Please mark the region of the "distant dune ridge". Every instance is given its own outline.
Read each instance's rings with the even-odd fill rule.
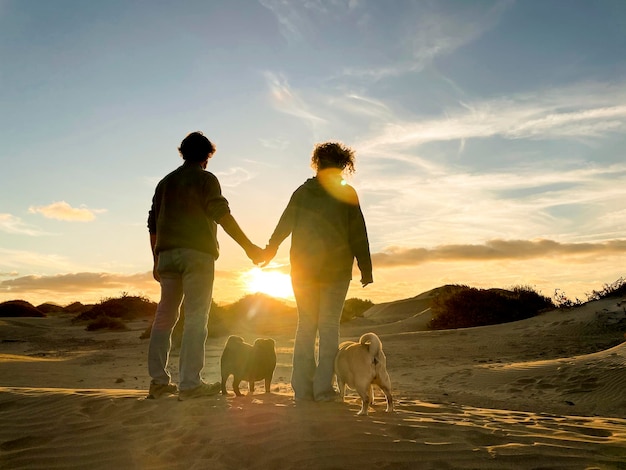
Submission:
[[[2,317],[0,326],[0,469],[58,468],[217,469],[247,468],[256,469],[347,468],[492,469],[581,468],[626,469],[626,296],[606,298],[565,310],[551,310],[521,321],[472,328],[428,331],[432,302],[437,289],[408,299],[372,306],[363,316],[341,325],[342,339],[355,339],[370,330],[381,336],[396,398],[396,412],[386,415],[383,396],[379,392],[369,417],[356,417],[361,402],[353,391],[343,403],[294,403],[289,382],[295,325],[290,317],[263,326],[275,329],[277,364],[271,393],[240,397],[216,397],[178,402],[175,397],[145,401],[149,380],[146,369],[147,341],[139,338],[149,325],[151,318],[139,317],[126,323],[127,331],[86,331],[83,323],[71,322],[77,314],[63,311],[41,317]],[[225,337],[208,338],[204,375],[207,380],[219,379],[219,360]],[[243,323],[239,333],[249,342],[255,339],[254,321],[247,332]],[[177,378],[177,352],[173,352],[172,371]]]

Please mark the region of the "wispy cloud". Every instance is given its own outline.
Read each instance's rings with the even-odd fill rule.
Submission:
[[[19,217],[6,213],[0,213],[0,231],[11,234],[34,236],[44,235],[45,232],[22,221]]]
[[[243,168],[239,167],[234,167],[229,170],[215,173],[219,178],[221,186],[228,187],[235,187],[240,185],[252,179],[254,174]]]
[[[29,207],[29,213],[40,214],[47,218],[66,221],[75,221],[86,222],[95,220],[96,214],[106,212],[106,209],[89,209],[83,206],[76,208],[64,201],[59,201],[43,206],[33,206]]]
[[[270,91],[272,102],[275,108],[282,112],[293,116],[299,118],[312,126],[325,122],[325,119],[321,118],[310,111],[308,106],[305,101],[298,96],[291,88],[283,75],[267,71],[264,75]]]
[[[308,0],[301,2],[293,2],[282,0],[259,0],[259,3],[272,12],[278,21],[281,33],[285,39],[289,42],[299,41],[310,35],[316,28],[316,24],[319,24],[319,20],[330,15],[334,17],[350,12],[358,7],[362,1],[358,0]]]
[[[405,11],[406,18],[400,18],[398,25],[409,21],[408,27],[400,27],[394,32],[385,31],[385,36],[392,36],[392,42],[388,49],[397,52],[391,56],[390,64],[367,65],[367,67],[357,66],[347,66],[341,71],[344,76],[365,78],[374,81],[421,71],[432,64],[436,58],[449,55],[479,38],[498,24],[502,14],[515,2],[512,0],[495,1],[491,8],[476,8],[469,2],[454,10],[442,11],[436,2],[424,2],[413,5],[416,11]],[[374,27],[376,20],[372,19],[367,23],[370,28]]]
[[[11,271],[13,272],[0,272],[0,277],[15,277],[19,275],[19,273],[15,271]]]
[[[64,256],[39,252],[15,249],[9,249],[0,247],[0,258],[2,261],[2,268],[18,271],[26,270],[32,272],[38,272],[47,271],[51,269],[65,271],[71,271],[78,270],[76,266]]]
[[[272,139],[259,139],[261,145],[266,148],[273,150],[284,150],[288,148],[290,142],[286,139],[274,138]]]
[[[626,130],[626,94],[622,87],[609,87],[597,85],[580,85],[575,88],[548,90],[532,95],[522,95],[491,100],[462,103],[457,109],[447,109],[445,117],[415,120],[398,120],[385,125],[382,132],[362,142],[361,147],[364,151],[373,152],[382,147],[404,148],[418,146],[428,143],[494,137],[498,136],[507,139],[543,139],[566,138],[577,139],[598,137]]]
[[[565,169],[542,167],[540,172],[530,165],[508,172],[474,172],[449,169],[440,173],[420,174],[408,170],[401,176],[381,176],[376,172],[368,172],[363,183],[361,197],[366,203],[364,208],[373,244],[380,247],[398,244],[430,245],[434,239],[441,243],[472,242],[496,238],[511,238],[560,237],[567,232],[569,240],[574,241],[586,232],[588,239],[607,239],[623,234],[623,202],[626,198],[626,165],[617,164],[603,167],[589,165],[583,168]],[[561,210],[565,207],[570,209],[565,213]]]
[[[551,240],[539,239],[541,240],[490,240],[480,245],[469,244],[465,245],[443,245],[432,248],[413,248],[391,247],[383,252],[372,254],[372,261],[376,268],[403,266],[414,266],[429,262],[442,262],[509,260],[515,260],[539,258],[561,258],[587,256],[594,262],[600,257],[626,253],[626,240],[620,239],[597,243],[562,243]]]

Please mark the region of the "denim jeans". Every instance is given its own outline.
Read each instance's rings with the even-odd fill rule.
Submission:
[[[205,363],[205,347],[208,331],[207,323],[211,304],[214,276],[214,259],[212,255],[191,249],[178,248],[160,252],[157,269],[160,276],[161,298],[157,308],[151,332],[148,356],[148,369],[153,383],[167,384],[172,380],[168,368],[172,331],[179,317],[181,304],[184,300],[184,326],[179,361],[179,390],[188,390],[201,384],[201,372]]]
[[[298,322],[295,339],[293,359],[293,367],[291,383],[296,399],[312,400],[321,399],[330,394],[334,394],[333,380],[334,372],[334,360],[338,349],[340,320],[350,280],[343,280],[334,282],[292,281],[298,312]],[[319,340],[317,362],[315,353],[316,345],[316,338],[319,333]]]

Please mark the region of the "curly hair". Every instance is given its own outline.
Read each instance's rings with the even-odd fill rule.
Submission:
[[[214,144],[199,131],[188,134],[183,140],[179,148],[178,149],[183,159],[192,162],[202,162],[211,157],[216,151]]]
[[[339,142],[327,142],[325,143],[317,144],[314,149],[311,160],[311,166],[316,170],[321,170],[329,168],[337,168],[345,171],[350,174],[354,173],[355,153],[353,149]]]

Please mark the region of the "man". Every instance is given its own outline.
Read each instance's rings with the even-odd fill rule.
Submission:
[[[214,278],[214,264],[219,255],[217,235],[217,223],[243,248],[250,259],[256,264],[262,260],[263,251],[249,240],[230,212],[228,202],[222,195],[218,179],[206,169],[208,161],[215,152],[215,146],[200,132],[193,132],[186,136],[178,149],[184,163],[160,181],[156,188],[148,218],[148,225],[154,261],[153,274],[161,286],[161,296],[152,326],[148,356],[148,367],[151,380],[148,398],[158,398],[166,394],[179,394],[178,400],[214,395],[220,392],[220,383],[205,383],[201,378],[201,372],[204,366],[208,316],[211,303]],[[184,307],[185,317],[179,364],[179,387],[172,383],[168,367],[172,331],[178,319],[181,302]]]

